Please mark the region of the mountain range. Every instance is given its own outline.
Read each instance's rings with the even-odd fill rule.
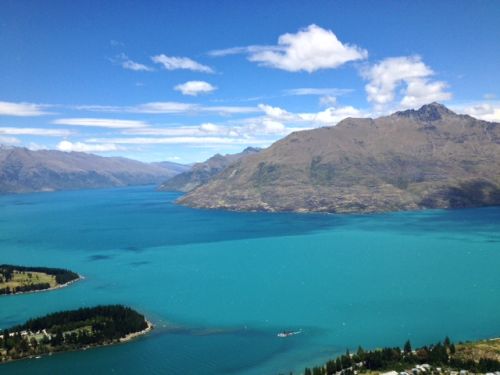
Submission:
[[[236,161],[206,182],[179,199],[179,203],[193,207],[247,210],[312,212],[378,212],[382,211],[469,207],[500,204],[500,124],[478,120],[470,116],[456,114],[441,104],[432,103],[415,110],[408,110],[377,118],[346,118],[333,127],[326,127],[292,133],[266,149]]]
[[[217,154],[203,162],[194,164],[190,169],[171,178],[160,185],[159,190],[162,191],[175,191],[188,192],[208,182],[212,178],[225,169],[230,165],[244,157],[255,154],[256,154],[262,150],[258,148],[249,147],[239,153],[222,155]]]
[[[0,147],[0,193],[18,193],[75,189],[100,188],[134,185],[157,184],[189,168],[175,163],[165,162],[150,164],[119,157],[102,157],[90,154],[77,152],[65,152],[53,150],[44,150],[32,151],[25,148],[15,147]]]

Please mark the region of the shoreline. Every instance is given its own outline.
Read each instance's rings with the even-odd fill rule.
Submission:
[[[54,355],[63,354],[73,352],[85,351],[93,349],[103,348],[105,347],[126,344],[134,340],[151,332],[155,327],[153,323],[146,319],[147,327],[143,330],[138,332],[134,332],[127,335],[121,338],[116,341],[97,345],[90,345],[79,348],[75,348],[66,350],[55,351],[23,357],[15,359],[9,359],[5,361],[0,361],[0,367],[5,364],[15,363],[20,361],[41,359],[45,357],[50,357]]]
[[[67,287],[76,282],[81,281],[85,279],[85,277],[81,275],[78,275],[79,277],[66,283],[57,285],[56,286],[45,289],[40,290],[36,290],[21,292],[12,293],[8,294],[4,294],[0,295],[0,299],[1,297],[10,296],[14,296],[26,294],[30,294],[42,292],[48,292]]]
[[[131,341],[139,337],[147,334],[153,330],[154,326],[150,321],[146,319],[146,321],[147,327],[143,330],[138,332],[134,332],[129,334],[122,338],[120,338],[118,343],[126,343]]]

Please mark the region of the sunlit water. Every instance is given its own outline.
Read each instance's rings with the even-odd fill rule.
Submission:
[[[70,353],[0,365],[0,374],[41,374],[258,374],[299,373],[304,366],[318,364],[349,348],[400,345],[408,338],[415,344],[431,343],[449,335],[454,341],[500,336],[500,208],[490,208],[447,211],[442,210],[374,215],[310,215],[226,212],[189,209],[173,204],[179,194],[155,192],[152,187],[0,196],[0,263],[62,267],[71,269],[85,276],[85,280],[62,290],[0,298],[0,329],[49,312],[99,304],[118,303],[128,305],[145,314],[156,326],[154,333],[128,344]],[[285,329],[302,329],[304,333],[285,339],[275,335]]]

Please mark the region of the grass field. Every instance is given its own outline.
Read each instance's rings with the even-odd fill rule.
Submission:
[[[57,286],[55,276],[39,272],[22,272],[14,271],[12,279],[7,282],[2,278],[0,276],[0,288],[10,287],[12,289],[19,286],[26,286],[32,284],[49,283],[51,288]]]
[[[500,362],[500,338],[496,338],[498,339],[493,339],[461,344],[457,345],[456,357],[466,360],[469,359],[485,358],[494,359]]]

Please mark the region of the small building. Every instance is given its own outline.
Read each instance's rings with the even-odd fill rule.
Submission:
[[[388,372],[382,373],[379,375],[399,375],[398,372],[394,371],[390,371]]]

